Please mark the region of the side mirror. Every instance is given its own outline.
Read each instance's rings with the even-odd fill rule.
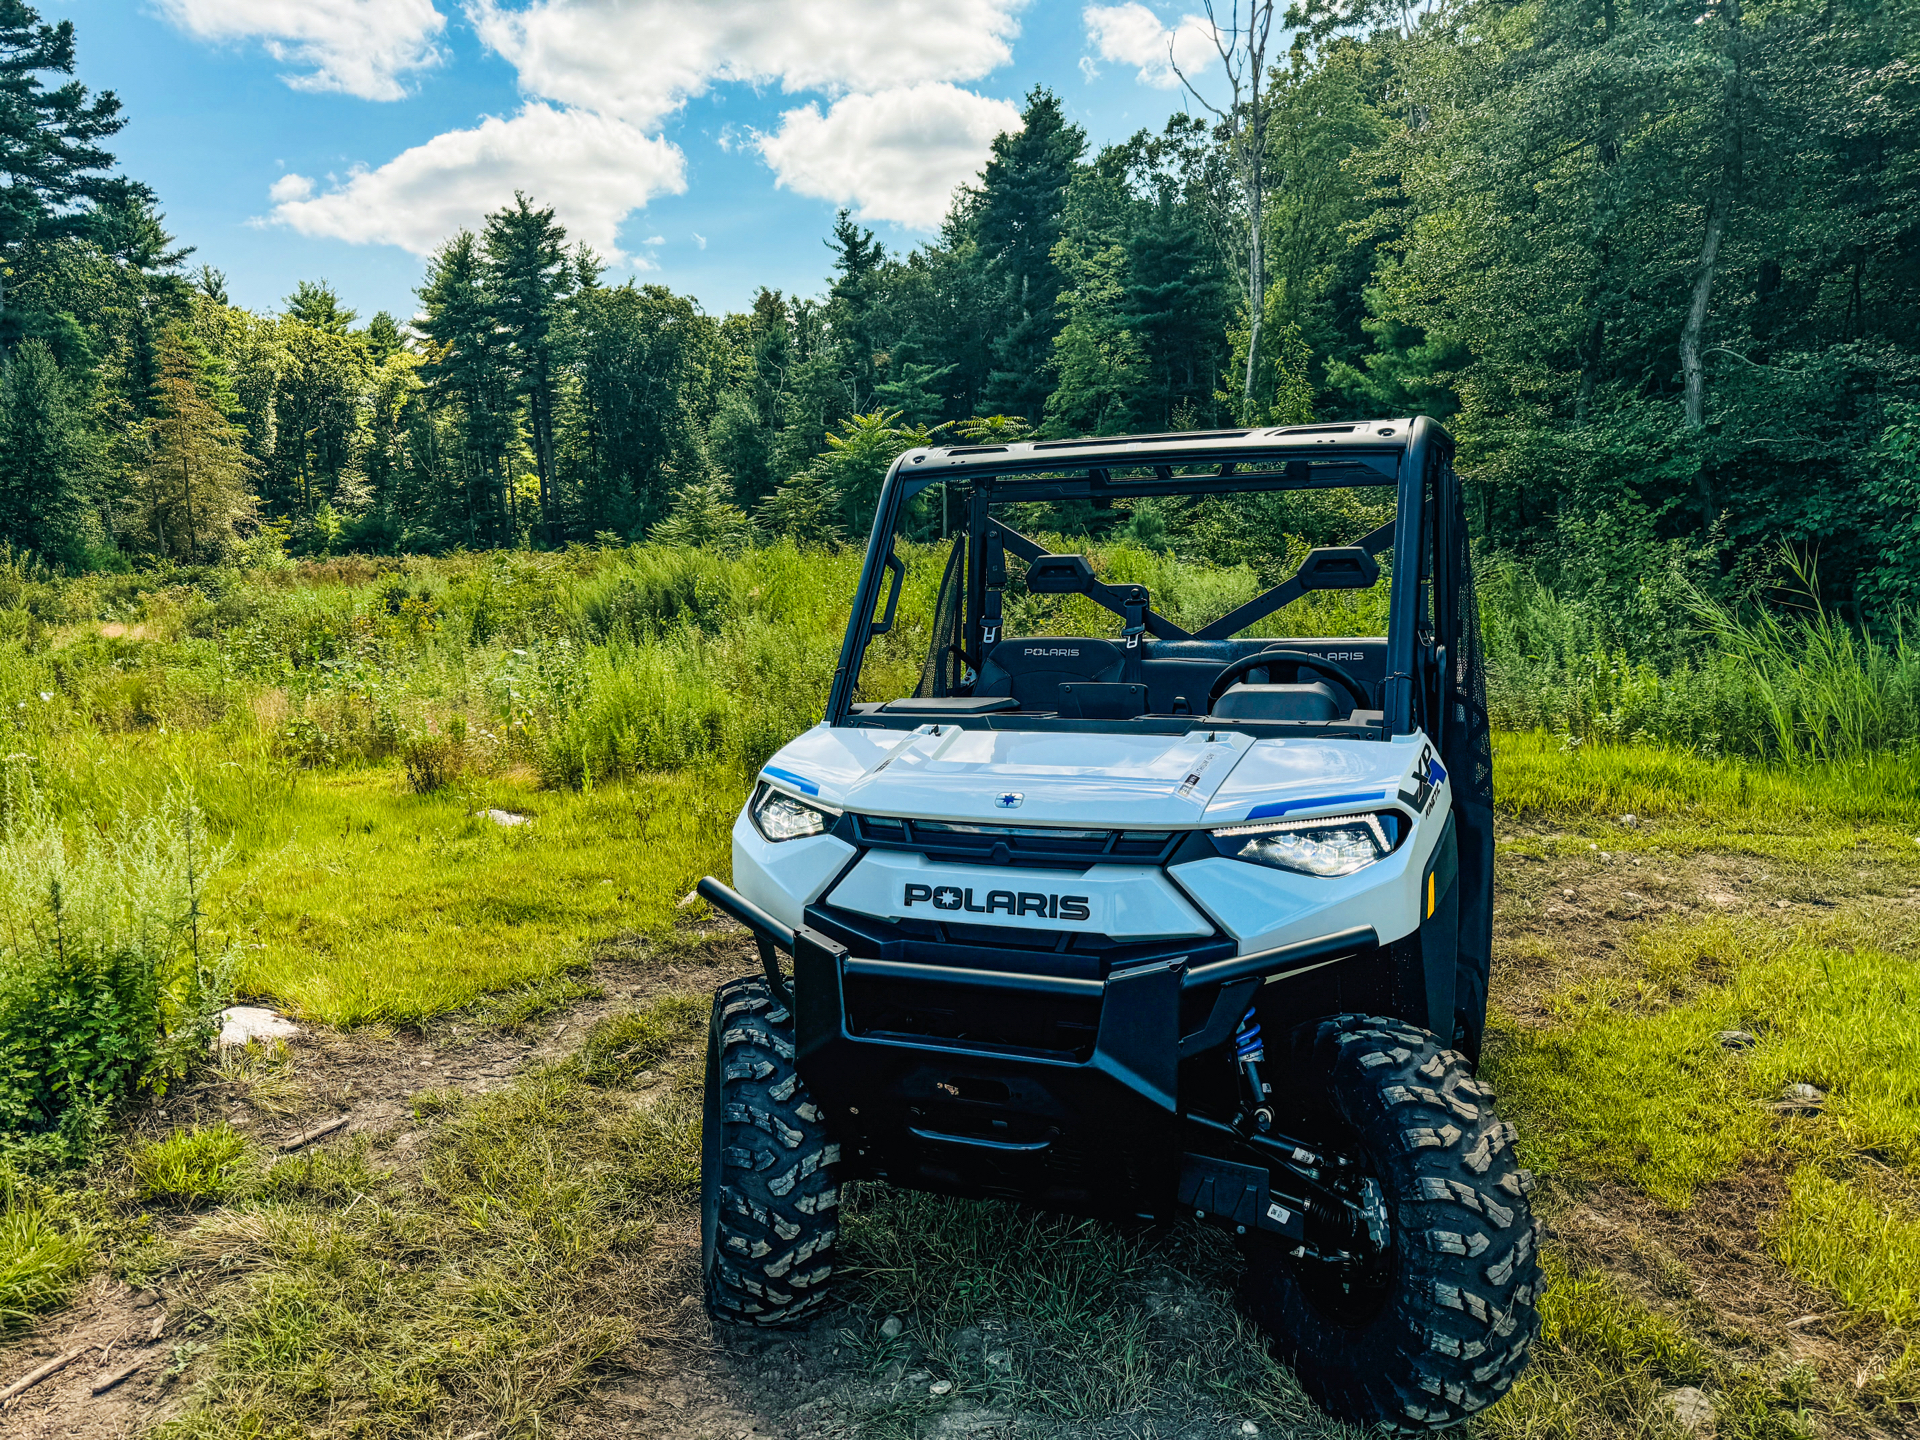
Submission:
[[[1297,573],[1296,580],[1303,590],[1368,589],[1379,581],[1380,569],[1373,557],[1360,547],[1320,547],[1309,551]]]

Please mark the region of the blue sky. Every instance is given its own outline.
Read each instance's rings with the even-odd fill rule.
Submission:
[[[850,204],[897,251],[926,238],[954,184],[972,176],[1032,85],[1049,85],[1096,145],[1161,125],[1184,98],[1166,63],[1170,43],[1188,73],[1202,74],[1213,50],[1199,21],[1179,5],[990,0],[319,0],[41,0],[44,17],[74,19],[82,81],[120,95],[130,121],[114,146],[126,171],[157,189],[171,230],[226,276],[235,302],[274,309],[299,279],[327,279],[360,313],[412,314],[426,248],[524,188],[613,261],[610,281],[634,274],[694,296],[713,314],[746,307],[758,285],[817,295],[830,262],[823,244],[838,203]]]

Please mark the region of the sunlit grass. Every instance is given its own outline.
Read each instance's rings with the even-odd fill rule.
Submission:
[[[1789,929],[1715,921],[1657,929],[1639,940],[1641,967],[1626,977],[1579,984],[1553,1000],[1553,1025],[1526,1029],[1497,1017],[1489,1063],[1493,1081],[1521,1125],[1523,1154],[1540,1169],[1612,1177],[1677,1207],[1763,1150],[1786,1149],[1827,1156],[1868,1154],[1912,1173],[1916,1160],[1917,999],[1912,923],[1878,935],[1844,924]],[[1818,1121],[1779,1116],[1767,1107],[1798,1081],[1828,1092]],[[1729,1050],[1716,1039],[1722,1031],[1748,1031],[1758,1038],[1752,1051]]]
[[[1921,1292],[1921,1236],[1910,1195],[1877,1195],[1874,1188],[1848,1184],[1811,1163],[1800,1167],[1791,1180],[1788,1205],[1771,1240],[1777,1256],[1802,1277],[1831,1291],[1854,1313],[1881,1318],[1890,1326],[1912,1334],[1917,1320],[1917,1299]]]
[[[1633,744],[1568,744],[1567,737],[1544,731],[1500,732],[1494,737],[1496,806],[1506,814],[1594,824],[1614,823],[1624,814],[1738,843],[1742,837],[1856,829],[1882,843],[1912,839],[1920,795],[1913,753],[1873,754],[1849,761],[1778,765],[1731,757],[1710,758],[1684,750]]]
[[[746,783],[735,775],[648,777],[586,793],[544,791],[502,780],[424,797],[401,790],[391,769],[296,778],[279,806],[240,829],[236,864],[221,893],[224,921],[252,944],[235,982],[240,993],[278,1000],[300,1016],[339,1025],[420,1021],[469,1005],[482,995],[539,980],[588,958],[592,944],[623,932],[658,934],[673,922],[675,904],[703,873],[726,871],[729,830]],[[485,812],[496,809],[528,818],[524,825],[502,826]]]

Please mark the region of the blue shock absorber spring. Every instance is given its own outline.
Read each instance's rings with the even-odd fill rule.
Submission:
[[[1250,1007],[1240,1022],[1236,1037],[1237,1061],[1264,1061],[1264,1050],[1261,1029],[1254,1008]]]

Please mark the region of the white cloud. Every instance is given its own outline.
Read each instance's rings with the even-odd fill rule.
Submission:
[[[1171,30],[1139,0],[1111,6],[1089,5],[1082,11],[1089,42],[1103,59],[1137,67],[1137,80],[1157,88],[1170,89],[1181,86],[1175,65],[1191,80],[1200,80],[1209,65],[1218,62],[1211,24],[1202,16],[1188,14]]]
[[[699,250],[704,251],[707,247],[708,242],[707,237],[697,232],[691,232]]]
[[[310,196],[315,184],[310,178],[294,173],[289,173],[277,179],[269,189],[270,198],[277,202],[283,202],[303,200]]]
[[[777,132],[757,137],[756,144],[781,184],[807,195],[854,206],[862,219],[890,220],[913,229],[930,230],[939,226],[955,187],[974,177],[997,133],[1020,129],[1021,117],[1016,106],[946,84],[926,83],[886,90],[874,95],[849,95],[833,103],[825,114],[814,104],[785,112]]]
[[[395,100],[405,95],[400,76],[436,63],[442,58],[434,41],[447,23],[430,0],[158,0],[160,12],[178,27],[202,41],[228,44],[257,39],[277,62],[303,68],[305,72],[284,77],[294,89],[342,92],[372,100]]]
[[[778,82],[786,92],[813,91],[834,95],[929,82],[976,79],[1008,61],[1024,0],[733,0],[537,0],[521,9],[504,8],[497,0],[469,0],[468,15],[484,41],[517,68],[521,87],[531,94],[649,126],[716,81]]]
[[[276,195],[272,218],[303,234],[399,245],[417,254],[427,254],[461,227],[478,227],[485,213],[511,201],[516,188],[553,209],[573,240],[583,240],[609,258],[623,258],[615,243],[619,223],[653,196],[685,189],[684,158],[676,146],[614,119],[534,103],[510,119],[489,118],[476,128],[443,133],[375,169],[357,171],[343,184],[318,195]]]

